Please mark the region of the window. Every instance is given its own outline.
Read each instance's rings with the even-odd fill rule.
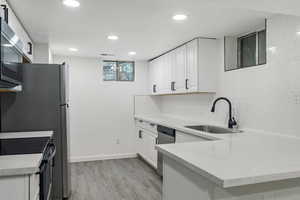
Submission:
[[[242,69],[248,67],[263,65],[267,63],[267,44],[266,46],[267,37],[266,31],[267,25],[266,27],[267,20],[261,20],[252,30],[248,27],[241,27],[240,33],[234,33],[230,35],[224,37],[224,70],[229,71],[238,69]]]
[[[237,41],[238,49],[238,67],[241,68],[266,64],[266,30],[262,30],[262,31],[252,33],[242,37],[238,38],[238,43]]]
[[[132,61],[103,61],[103,80],[106,81],[134,81],[135,75],[135,63]]]

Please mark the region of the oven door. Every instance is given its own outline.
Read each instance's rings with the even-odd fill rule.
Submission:
[[[56,149],[55,145],[51,143],[52,144],[49,144],[44,154],[44,158],[40,166],[40,173],[39,171],[40,177],[40,200],[47,200],[51,199],[52,181],[53,177],[54,157],[56,153]]]

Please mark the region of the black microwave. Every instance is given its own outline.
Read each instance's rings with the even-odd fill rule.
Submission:
[[[8,88],[18,86],[16,85],[21,85],[22,81],[22,65],[23,55],[22,51],[23,47],[23,43],[22,42],[14,32],[2,18],[0,18],[1,22],[0,26],[1,38],[0,45],[1,43],[0,54],[0,87]]]

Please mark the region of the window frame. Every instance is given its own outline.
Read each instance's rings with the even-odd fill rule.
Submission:
[[[115,62],[116,64],[116,80],[106,80],[104,79],[103,68],[103,64],[102,67],[102,72],[103,76],[102,80],[106,82],[114,81],[117,82],[134,82],[135,80],[135,61],[131,61],[119,60],[105,60],[101,61],[104,63],[105,62]],[[120,75],[119,68],[120,70],[119,64],[121,63],[132,63],[133,67],[133,73],[132,71],[133,77],[133,79],[131,80],[121,80],[120,77],[119,73]]]
[[[225,35],[223,40],[224,62],[224,72],[228,72],[232,71],[237,70],[254,67],[263,66],[267,64],[268,62],[268,32],[267,19],[265,19],[264,22],[264,27],[258,28],[257,29],[250,32],[250,31],[243,34],[240,34],[236,36],[237,39],[251,34],[256,33],[256,53],[257,57],[256,58],[256,62],[257,64],[255,65],[243,67],[239,67],[238,64],[238,59],[239,54],[238,49],[236,50],[237,54],[236,60],[237,66],[237,68],[230,68],[228,69],[226,65],[227,62],[225,61],[227,60],[226,53],[226,37]],[[259,51],[259,41],[258,36],[259,38],[259,33],[263,31],[265,31],[265,41],[266,45],[265,54],[265,62],[259,63],[259,57],[258,59]]]

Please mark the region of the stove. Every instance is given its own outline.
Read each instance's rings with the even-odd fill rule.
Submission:
[[[31,138],[14,138],[0,139],[0,156],[3,155],[11,155],[26,154],[30,154],[43,153],[46,147],[50,140],[50,138],[48,137],[33,137]]]

